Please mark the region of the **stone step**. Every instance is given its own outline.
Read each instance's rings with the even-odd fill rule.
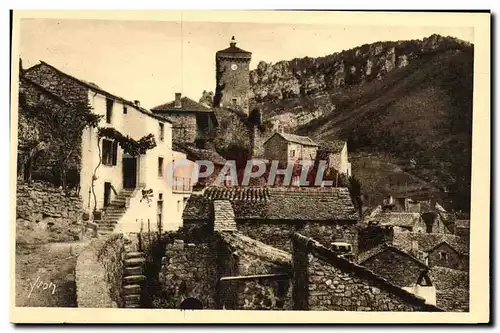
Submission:
[[[115,213],[120,213],[120,214],[125,212],[126,211],[126,207],[120,206],[112,206],[107,208],[104,213],[106,214]]]
[[[124,266],[128,267],[137,266],[141,266],[145,261],[145,259],[143,258],[132,258],[124,260]]]
[[[129,252],[125,253],[125,255],[126,260],[127,259],[134,258],[140,258],[144,257],[144,253],[142,252]]]
[[[135,305],[125,305],[125,308],[137,308],[141,307],[137,304]]]
[[[106,218],[110,218],[112,219],[121,217],[125,212],[106,212],[103,217]]]
[[[140,295],[141,291],[141,286],[136,284],[132,284],[134,285],[127,285],[123,287],[123,291],[125,295]]]
[[[115,229],[115,225],[100,225],[102,224],[98,225],[98,230],[109,230],[113,231]]]
[[[139,302],[141,297],[140,295],[127,295],[123,297],[126,302]]]
[[[115,227],[117,223],[117,221],[110,221],[104,220],[106,221],[100,221],[98,224],[98,226],[104,226]]]
[[[145,280],[145,276],[143,275],[131,275],[123,278],[123,283],[126,284],[134,284],[142,282]]]
[[[138,267],[125,267],[125,272],[124,272],[126,276],[135,275],[141,275],[143,272],[143,270],[141,266],[136,266]]]

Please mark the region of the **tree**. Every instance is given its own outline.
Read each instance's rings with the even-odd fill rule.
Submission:
[[[102,116],[94,114],[90,106],[83,103],[70,103],[49,98],[41,98],[36,102],[28,101],[25,94],[21,92],[19,96],[19,107],[21,120],[19,149],[25,151],[24,164],[24,179],[31,179],[31,171],[35,167],[34,162],[39,155],[43,153],[46,161],[55,175],[56,185],[62,185],[65,189],[68,171],[75,168],[79,173],[80,163],[81,136],[84,129],[90,127],[96,127]],[[26,126],[22,125],[25,119]],[[50,145],[50,150],[46,148]]]
[[[363,213],[363,202],[361,188],[361,183],[358,179],[353,176],[349,177],[349,184],[348,188],[354,205],[358,210],[359,218],[362,219]]]

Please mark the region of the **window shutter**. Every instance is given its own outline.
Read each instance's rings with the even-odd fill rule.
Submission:
[[[112,163],[113,165],[117,165],[117,151],[118,143],[117,141],[113,141],[112,150]]]

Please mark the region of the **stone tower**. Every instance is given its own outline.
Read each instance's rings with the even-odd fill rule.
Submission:
[[[251,52],[243,50],[236,46],[236,42],[233,35],[230,43],[230,47],[216,52],[216,86],[213,106],[231,108],[249,115],[249,104],[248,102],[250,85],[249,80],[249,67],[251,59]]]

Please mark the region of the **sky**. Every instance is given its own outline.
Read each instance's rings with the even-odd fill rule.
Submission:
[[[150,108],[174,99],[176,91],[197,101],[204,90],[213,91],[215,87],[215,52],[229,46],[230,39],[234,35],[240,48],[252,52],[251,70],[261,61],[274,62],[307,56],[312,57],[323,56],[365,44],[380,41],[392,41],[424,38],[434,33],[456,37],[473,43],[473,28],[433,27],[412,26],[405,27],[320,24],[289,24],[218,22],[150,21],[51,19],[21,19],[19,48],[24,68],[30,67],[42,60],[80,79],[92,82],[109,92],[130,100],[140,100],[143,107]]]

